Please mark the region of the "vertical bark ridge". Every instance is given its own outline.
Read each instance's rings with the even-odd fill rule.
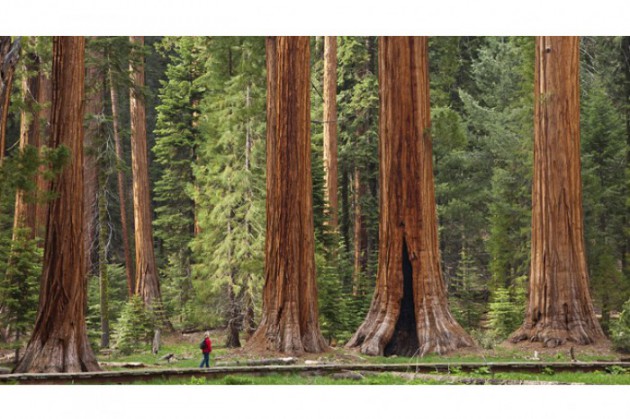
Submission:
[[[320,352],[327,349],[319,328],[314,256],[314,229],[312,207],[312,192],[310,134],[310,98],[309,37],[268,37],[267,43],[267,220],[265,279],[263,294],[263,314],[259,327],[247,344],[248,348],[294,353],[311,352]]]
[[[138,62],[129,64],[133,77],[134,85],[130,90],[131,140],[132,162],[135,237],[136,259],[135,282],[135,293],[141,296],[146,306],[158,312],[160,320],[170,326],[162,311],[161,295],[155,259],[153,240],[151,202],[149,193],[148,162],[145,104],[141,90],[145,83],[143,59]],[[144,46],[144,38],[131,36],[129,41],[139,46]]]
[[[70,149],[71,159],[68,165],[51,184],[51,189],[58,197],[50,202],[47,229],[39,307],[34,329],[24,355],[14,372],[71,372],[100,370],[88,341],[85,319],[85,295],[86,291],[83,206],[83,104],[84,82],[84,37],[53,37],[53,54],[51,143],[53,147],[64,145]]]
[[[380,137],[379,145],[380,181],[379,259],[376,288],[371,307],[364,322],[349,342],[348,347],[358,347],[364,354],[379,355],[391,353],[422,356],[431,352],[442,354],[462,347],[473,346],[473,341],[450,314],[440,267],[437,231],[437,220],[433,179],[429,98],[427,38],[422,37],[381,37],[379,43]],[[413,293],[413,316],[408,314],[401,320],[401,309],[405,301],[405,290]],[[415,336],[411,336],[404,330],[415,330]],[[409,282],[405,285],[405,273]]]
[[[542,342],[544,346],[555,347],[568,341],[580,344],[591,344],[605,337],[595,316],[588,286],[588,272],[586,262],[584,242],[580,160],[579,105],[579,37],[537,37],[536,44],[534,172],[532,192],[532,235],[529,298],[524,324],[509,338],[514,342],[525,340]]]

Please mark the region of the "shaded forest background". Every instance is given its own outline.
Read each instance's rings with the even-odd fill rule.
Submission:
[[[111,346],[127,351],[151,338],[153,320],[138,298],[129,298],[128,276],[134,264],[126,266],[123,221],[130,225],[126,238],[134,249],[131,173],[129,90],[134,88],[128,62],[145,58],[145,86],[140,89],[146,101],[150,192],[152,203],[154,238],[164,313],[176,330],[200,330],[225,327],[244,338],[253,332],[260,317],[263,276],[265,229],[265,160],[266,100],[265,41],[263,37],[146,37],[144,47],[133,46],[126,37],[89,38],[86,49],[87,101],[85,152],[94,160],[93,194],[85,197],[93,230],[89,237],[88,328],[94,347],[111,345],[102,337],[112,335]],[[491,346],[519,327],[525,307],[530,253],[533,128],[534,39],[530,37],[432,37],[429,41],[433,155],[442,267],[453,316],[483,346]],[[311,119],[314,220],[320,324],[325,338],[335,345],[346,342],[364,319],[373,294],[378,256],[378,201],[379,197],[377,37],[338,37],[337,61],[339,229],[331,229],[324,197],[323,141],[323,99],[324,37],[312,37],[311,42]],[[630,40],[626,37],[584,37],[581,41],[581,146],[585,237],[592,294],[603,329],[609,333],[630,292]],[[5,156],[0,171],[0,345],[17,348],[25,344],[36,314],[42,254],[42,231],[13,231],[16,192],[26,195],[27,202],[42,203],[49,199],[34,175],[44,162],[50,164],[44,179],[64,165],[64,151],[18,147],[21,122],[35,119],[48,104],[37,104],[22,87],[22,80],[50,71],[51,38],[22,37],[21,58],[16,70],[7,122]],[[123,178],[123,200],[118,192],[118,174]],[[120,134],[120,157],[116,153],[115,134]],[[121,215],[121,201],[128,201]]]

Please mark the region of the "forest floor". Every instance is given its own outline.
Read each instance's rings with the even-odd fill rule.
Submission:
[[[528,343],[515,345],[508,343],[503,343],[491,349],[470,348],[446,355],[430,355],[423,357],[379,357],[367,356],[343,347],[332,347],[329,351],[319,354],[307,354],[297,357],[274,353],[251,353],[239,348],[226,348],[224,330],[212,330],[213,351],[211,358],[211,367],[289,364],[295,365],[366,364],[416,364],[433,363],[456,364],[447,375],[428,376],[421,374],[386,372],[380,373],[368,372],[321,375],[272,373],[259,376],[236,374],[221,377],[173,378],[139,381],[138,384],[385,384],[515,384],[518,380],[528,385],[540,382],[602,384],[630,384],[630,371],[621,367],[597,372],[564,372],[545,369],[543,373],[525,372],[496,372],[481,368],[473,371],[461,372],[456,365],[463,363],[538,362],[545,363],[572,362],[571,345],[554,348],[543,348],[540,344]],[[203,337],[203,332],[185,334],[177,333],[163,336],[161,349],[157,355],[152,354],[148,345],[141,351],[126,355],[110,350],[100,350],[96,355],[104,371],[119,371],[143,369],[184,369],[197,368],[202,358],[199,344]],[[614,361],[630,361],[630,355],[617,353],[608,344],[573,346],[573,355],[578,362]],[[12,351],[0,349],[0,369],[4,368],[3,372],[7,374],[12,366],[9,361]]]

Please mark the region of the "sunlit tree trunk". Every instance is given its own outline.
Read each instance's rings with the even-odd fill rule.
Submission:
[[[44,260],[38,312],[33,332],[22,359],[14,372],[74,372],[100,370],[88,340],[85,319],[85,308],[86,279],[85,272],[83,192],[83,105],[84,83],[84,51],[85,43],[83,37],[53,37],[53,66],[52,83],[53,87],[51,133],[53,147],[64,146],[69,149],[71,156],[69,163],[58,177],[51,182],[51,189],[58,197],[50,202],[45,244]]]
[[[267,225],[262,319],[258,328],[246,346],[250,349],[278,351],[288,353],[319,352],[327,349],[319,328],[315,273],[310,134],[310,93],[309,37],[268,37],[267,44]]]
[[[141,58],[130,64],[134,84],[130,91],[131,144],[132,158],[133,192],[136,259],[135,278],[135,293],[141,296],[146,306],[157,311],[161,321],[166,322],[162,307],[160,289],[154,252],[153,241],[151,203],[149,192],[147,139],[146,130],[145,102],[141,90],[144,86],[144,66]],[[144,37],[130,37],[130,42],[138,48],[144,45]]]
[[[529,301],[524,323],[510,338],[514,342],[525,340],[540,341],[547,347],[555,347],[568,341],[580,344],[590,344],[605,337],[595,315],[588,286],[588,273],[584,248],[582,194],[580,159],[579,37],[536,37],[535,99],[534,174],[532,193],[532,232]]]
[[[360,348],[361,352],[372,355],[394,354],[410,356],[416,354],[421,356],[433,352],[441,354],[460,348],[473,345],[473,341],[454,319],[449,311],[445,286],[441,273],[438,247],[437,222],[432,164],[427,39],[423,37],[380,37],[379,44],[380,136],[379,148],[380,168],[380,185],[379,258],[376,289],[370,309],[364,322],[347,345]]]

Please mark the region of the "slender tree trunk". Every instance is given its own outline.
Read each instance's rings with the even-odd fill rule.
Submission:
[[[110,334],[109,321],[109,295],[108,291],[109,287],[108,267],[107,258],[109,238],[108,222],[107,217],[107,202],[106,198],[107,182],[107,177],[103,167],[100,166],[98,176],[98,214],[99,236],[98,245],[99,243],[99,279],[100,301],[101,335],[101,347],[105,348],[109,347]]]
[[[67,146],[71,153],[71,160],[60,175],[51,183],[51,189],[58,196],[49,205],[49,211],[43,269],[38,313],[33,332],[22,359],[15,369],[16,373],[33,372],[64,372],[97,371],[99,367],[88,341],[85,319],[85,295],[86,291],[83,206],[83,104],[84,82],[84,37],[53,37],[53,76],[52,118],[51,129],[53,146]]]
[[[584,245],[580,162],[579,37],[536,37],[535,99],[534,175],[532,193],[532,233],[529,301],[524,323],[511,337],[511,341],[516,342],[524,340],[541,341],[545,347],[555,347],[568,341],[580,344],[591,344],[605,337],[596,319],[588,286],[588,275]]]
[[[263,313],[259,327],[246,346],[251,349],[270,350],[288,353],[321,352],[327,348],[319,328],[314,253],[314,226],[313,221],[310,134],[310,98],[309,37],[268,37],[267,42],[267,220],[265,282],[263,294]]]
[[[235,274],[234,269],[230,267],[230,283],[228,284],[229,312],[229,316],[227,328],[226,347],[233,348],[241,347],[239,336],[240,326],[240,311],[238,302],[236,296],[235,289],[236,285],[235,280]],[[228,254],[228,264],[233,267],[233,253],[230,247]],[[229,219],[227,227],[227,237],[231,237],[231,219]]]
[[[119,130],[118,95],[114,82],[111,65],[108,56],[108,73],[111,103],[111,107],[115,148],[117,160],[117,189],[119,197],[121,226],[121,233],[123,241],[123,248],[125,260],[125,267],[127,282],[128,296],[133,295],[135,288],[134,282],[133,267],[129,239],[129,232],[127,220],[126,200],[124,186],[125,185],[124,172],[120,167],[124,160]]]
[[[103,97],[104,79],[102,74],[96,67],[92,67],[87,70],[86,83],[86,94],[85,113],[88,120],[84,141],[84,217],[86,224],[86,230],[84,236],[85,241],[86,263],[86,271],[88,275],[96,274],[92,256],[93,256],[93,246],[96,241],[98,212],[97,195],[97,164],[96,159],[99,130],[99,118],[103,113]]]
[[[134,85],[130,91],[131,139],[133,186],[135,237],[136,257],[135,282],[135,293],[141,296],[146,306],[151,309],[157,311],[161,322],[167,323],[162,307],[160,289],[154,252],[152,226],[151,202],[149,192],[148,165],[145,106],[141,90],[144,86],[144,63],[135,65],[131,64],[130,69],[133,75]],[[144,37],[130,37],[131,43],[140,46],[144,45]]]
[[[37,117],[39,128],[39,134],[36,139],[37,140],[36,147],[41,153],[42,147],[50,145],[50,129],[51,111],[50,106],[52,91],[52,86],[49,78],[40,68],[39,79],[39,90],[38,101],[40,108]],[[49,182],[43,174],[44,170],[46,170],[46,166],[40,166],[36,179],[38,194],[39,198],[36,203],[35,229],[37,237],[45,237],[45,233],[48,210],[48,200],[47,193],[49,189]],[[44,242],[40,241],[42,248]]]
[[[0,165],[2,165],[6,146],[6,126],[8,118],[8,110],[10,103],[10,97],[15,67],[19,58],[20,46],[20,38],[13,42],[9,36],[0,36]]]
[[[337,106],[336,101],[337,79],[337,41],[335,36],[328,36],[323,39],[325,44],[324,51],[324,90],[323,97],[324,101],[323,112],[323,134],[324,152],[323,156],[324,166],[324,183],[325,181],[324,197],[327,204],[328,216],[328,221],[332,230],[336,230],[338,226],[338,176],[337,153]]]
[[[422,356],[431,352],[442,354],[461,347],[470,346],[474,343],[449,312],[445,286],[441,275],[438,246],[436,209],[432,165],[432,148],[430,134],[430,116],[427,39],[423,37],[380,37],[379,42],[380,137],[379,149],[381,197],[379,231],[379,260],[376,289],[370,309],[365,320],[348,344],[349,347],[358,347],[363,353],[372,355],[393,354]]]
[[[361,181],[361,177],[360,168],[355,164],[353,180],[354,192],[353,196],[354,216],[354,258],[353,281],[353,295],[358,296],[361,276],[365,273],[366,264],[367,260],[366,256],[367,234],[363,219],[361,203],[362,199],[366,192],[366,183]]]
[[[25,105],[21,111],[20,137],[19,144],[20,152],[24,152],[27,147],[36,147],[39,142],[40,130],[38,118],[37,119],[36,103],[39,96],[39,78],[37,72],[39,69],[39,57],[34,54],[30,54],[28,64],[24,64],[24,69],[28,76],[23,77],[22,82],[22,88],[23,100]],[[28,191],[19,188],[16,192],[13,233],[13,240],[16,240],[19,229],[28,228],[30,233],[26,236],[30,239],[34,239],[36,234],[36,206],[33,198],[35,194],[28,195]]]

